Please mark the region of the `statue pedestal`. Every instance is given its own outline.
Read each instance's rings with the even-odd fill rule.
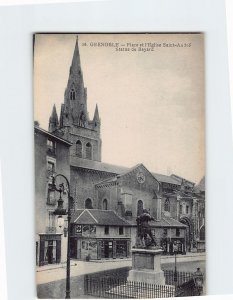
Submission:
[[[132,249],[132,270],[130,270],[127,280],[130,281],[144,282],[157,285],[165,285],[165,280],[164,273],[161,269],[161,260],[160,262],[162,252],[164,252],[160,249],[140,249],[134,248],[136,249]]]

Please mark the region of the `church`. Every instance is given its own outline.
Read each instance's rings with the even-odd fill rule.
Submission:
[[[136,231],[136,218],[146,208],[154,219],[151,223],[153,234],[157,244],[163,248],[164,254],[173,254],[173,242],[178,243],[178,252],[184,254],[188,251],[205,251],[204,214],[205,203],[204,184],[198,185],[176,175],[168,176],[152,172],[140,163],[130,168],[103,163],[101,157],[102,142],[101,137],[101,121],[97,103],[93,118],[90,118],[87,109],[87,89],[84,85],[78,42],[78,38],[75,44],[73,56],[70,68],[68,81],[64,96],[64,102],[61,106],[59,119],[54,105],[49,121],[49,134],[66,141],[71,145],[69,149],[70,179],[71,195],[74,200],[73,205],[73,213],[71,221],[71,252],[72,258],[83,259],[104,259],[125,258],[130,256],[130,249],[135,245]]]

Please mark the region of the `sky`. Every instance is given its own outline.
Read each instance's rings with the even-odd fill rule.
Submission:
[[[80,56],[85,88],[87,86],[87,106],[91,120],[97,103],[101,121],[102,155],[102,161],[117,165],[129,167],[142,163],[152,172],[170,175],[176,174],[194,182],[199,182],[205,173],[205,135],[204,42],[204,34],[78,34]],[[37,34],[35,38],[34,57],[34,118],[39,122],[41,127],[47,130],[49,117],[55,103],[59,116],[61,104],[64,100],[64,94],[68,79],[69,70],[71,63],[77,34]]]

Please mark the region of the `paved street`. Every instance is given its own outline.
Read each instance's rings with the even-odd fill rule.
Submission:
[[[71,277],[83,275],[90,273],[113,269],[118,268],[131,266],[131,259],[126,260],[92,261],[91,262],[79,261],[72,260],[71,267]],[[62,267],[55,265],[51,265],[37,268],[37,283],[40,284],[60,280],[66,278],[66,267],[64,263]],[[200,265],[201,269],[205,270],[205,254],[188,254],[186,255],[177,255],[177,266],[179,266],[179,271],[194,272],[196,268]],[[161,264],[168,269],[172,269],[174,266],[174,256],[167,256],[161,258]]]
[[[126,260],[97,261],[86,262],[72,260],[71,265],[71,298],[92,298],[91,296],[86,297],[84,294],[84,275],[90,273],[103,271],[131,266],[131,259]],[[65,265],[48,265],[50,266],[39,267],[37,270],[38,296],[40,298],[59,298],[63,297],[65,289],[66,268]],[[180,255],[177,256],[177,271],[194,272],[198,266],[205,274],[205,254],[191,254],[186,256]],[[167,256],[161,258],[161,262],[162,268],[167,269],[174,269],[174,256]]]

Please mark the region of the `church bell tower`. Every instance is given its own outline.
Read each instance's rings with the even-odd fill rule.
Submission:
[[[61,106],[60,118],[58,123],[58,119],[55,105],[54,107],[49,122],[49,131],[73,143],[71,147],[71,153],[72,158],[93,160],[97,161],[101,161],[101,147],[100,128],[101,124],[97,104],[96,106],[94,116],[92,120],[89,119],[87,108],[87,88],[84,87],[83,73],[82,72],[81,65],[78,42],[78,38],[77,37],[69,73],[68,81],[64,96],[64,102]]]

